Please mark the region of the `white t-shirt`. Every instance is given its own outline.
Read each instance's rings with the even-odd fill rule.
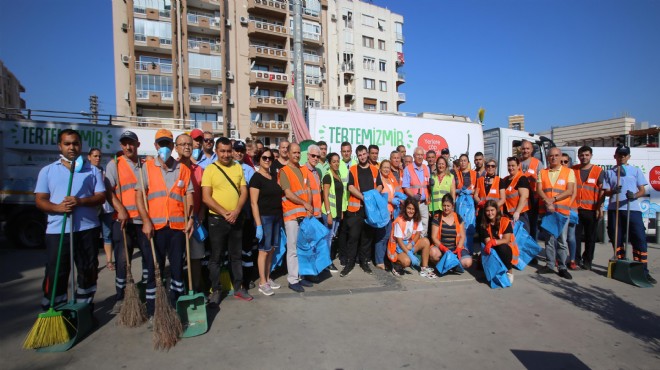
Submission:
[[[396,223],[394,225],[394,238],[401,238],[404,240],[408,240],[412,238],[414,232],[423,232],[423,226],[421,222],[418,223],[417,228],[413,231],[414,221],[411,220],[406,222],[405,228],[405,232],[401,230],[400,224]]]

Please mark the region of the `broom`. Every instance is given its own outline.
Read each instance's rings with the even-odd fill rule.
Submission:
[[[55,271],[49,309],[44,313],[39,314],[37,320],[28,334],[23,344],[23,349],[34,349],[51,346],[57,344],[64,343],[70,340],[70,336],[67,327],[67,323],[72,326],[64,317],[61,312],[54,309],[61,258],[67,220],[68,212],[66,212],[63,217],[56,262]],[[73,161],[70,165],[70,173],[66,196],[70,196],[72,187],[73,176],[75,168]]]
[[[154,349],[164,349],[168,350],[176,344],[180,336],[183,332],[183,327],[179,317],[175,310],[169,303],[166,290],[162,283],[159,265],[156,256],[155,246],[152,238],[149,238],[154,264],[156,284],[155,310],[153,320],[153,337]],[[142,195],[145,208],[148,213],[148,204],[145,192],[144,180],[141,166],[140,169],[140,175]]]
[[[147,320],[146,307],[140,300],[138,290],[133,278],[131,268],[131,256],[129,254],[127,246],[126,231],[124,227],[122,227],[122,233],[124,250],[126,261],[126,283],[124,297],[124,301],[121,307],[118,322],[119,325],[125,326],[131,328],[137,327],[144,323]],[[123,202],[120,182],[118,179],[118,185],[120,200]],[[115,155],[115,163],[117,163],[117,159]]]

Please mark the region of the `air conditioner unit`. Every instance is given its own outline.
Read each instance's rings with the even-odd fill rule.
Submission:
[[[233,81],[232,80],[234,79],[234,75],[232,71],[227,71],[227,80]]]
[[[130,95],[127,91],[124,95],[124,100],[129,101],[130,101]]]
[[[233,99],[229,98],[227,102],[228,105],[234,105],[234,103]]]
[[[122,31],[127,32],[128,30],[128,24],[126,23],[122,23],[121,27]]]
[[[237,130],[230,130],[230,138],[239,139],[239,138]]]
[[[128,55],[121,54],[121,59],[122,63],[128,65],[130,61],[130,56]]]
[[[248,25],[248,18],[247,18],[243,16],[241,16],[240,19],[240,23],[243,25]]]
[[[331,16],[331,20],[333,21],[337,21],[337,18],[335,14],[332,14]]]
[[[225,23],[226,23],[226,27],[231,27],[231,20],[227,19]]]

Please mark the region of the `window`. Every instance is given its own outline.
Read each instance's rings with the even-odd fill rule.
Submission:
[[[284,73],[285,70],[284,67],[280,66],[272,66],[271,71],[273,72],[280,73]]]
[[[386,50],[386,44],[385,40],[378,40],[378,48],[381,50]]]
[[[379,71],[384,71],[382,72],[386,71],[386,61],[384,60],[379,60]]]
[[[221,56],[205,55],[206,54],[189,53],[189,70],[200,69],[205,69],[215,71],[221,71]]]
[[[219,90],[215,87],[194,86],[190,86],[190,92],[191,94],[212,95],[217,95]]]
[[[349,29],[353,29],[353,25],[352,12],[346,8],[342,9],[342,19],[344,23],[344,28]]]
[[[371,70],[371,71],[375,70],[375,59],[370,57],[364,57],[363,60],[363,68],[366,70]]]
[[[399,42],[395,42],[395,51],[398,52],[403,52],[403,43]]]
[[[378,29],[381,31],[385,31],[385,29],[386,21],[383,19],[378,19]]]
[[[369,48],[374,48],[374,38],[365,36],[362,37],[363,41],[363,46]]]
[[[375,90],[375,81],[374,79],[364,78],[364,88],[370,90]]]
[[[198,122],[217,122],[218,120],[218,115],[217,113],[195,112],[190,112],[190,116],[193,121]],[[220,117],[221,121],[222,117]]]
[[[364,103],[364,110],[367,111],[376,111],[376,104],[372,104]]]
[[[269,69],[267,65],[265,65],[255,64],[252,68],[251,70],[254,71],[269,71]]]
[[[380,104],[380,111],[385,112],[387,111],[387,102],[385,101],[381,101]]]
[[[172,78],[168,76],[148,75],[136,75],[136,90],[141,91],[151,91],[168,92],[172,92]]]
[[[362,24],[369,27],[374,27],[375,23],[375,21],[374,17],[367,15],[362,14]]]
[[[321,77],[321,75],[320,66],[304,64],[305,77]]]
[[[385,81],[379,81],[380,89],[380,91],[382,91],[386,92],[387,90],[387,82]]]
[[[172,30],[170,22],[162,22],[136,18],[134,19],[135,31],[135,39],[137,40],[146,41],[146,37],[157,37],[163,40],[170,40],[170,44],[171,42]]]
[[[402,31],[403,24],[399,22],[395,22],[395,34],[396,38],[398,41],[402,41],[404,40],[403,35],[403,29]]]

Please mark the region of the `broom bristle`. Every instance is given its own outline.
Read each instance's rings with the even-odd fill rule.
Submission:
[[[51,308],[45,313],[40,314],[37,320],[28,334],[23,344],[23,349],[35,349],[54,345],[67,342],[71,339],[67,329],[66,320],[61,313]]]
[[[125,292],[124,301],[121,307],[118,322],[118,324],[126,327],[133,328],[137,327],[143,324],[147,319],[146,306],[140,301],[139,294],[137,287],[132,279],[128,279],[128,282],[125,288]]]
[[[170,304],[168,300],[167,293],[161,282],[157,282],[155,308],[153,323],[153,338],[154,348],[168,350],[177,343],[183,331],[182,324],[178,315],[174,309]]]

